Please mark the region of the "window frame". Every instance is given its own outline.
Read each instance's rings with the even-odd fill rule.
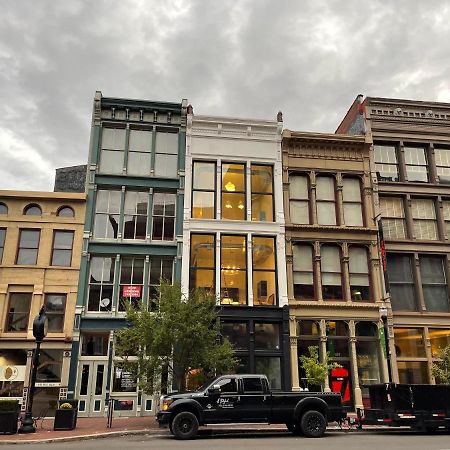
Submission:
[[[220,206],[221,211],[220,218],[221,220],[230,221],[247,221],[247,204],[248,200],[247,185],[247,171],[248,165],[246,161],[221,161],[221,182],[220,197],[221,195]],[[224,188],[223,184],[224,172],[224,166],[228,165],[243,166],[243,181],[244,191],[235,190],[233,191],[228,191]],[[224,218],[223,212],[226,207],[226,202],[224,202],[224,194],[231,195],[240,196],[244,195],[243,206],[243,218],[234,219],[230,218]]]
[[[100,138],[97,171],[99,174],[114,175],[123,175],[124,167],[126,171],[125,160],[125,156],[127,152],[128,142],[128,138],[127,133],[126,126],[115,122],[114,123],[104,122],[103,121],[101,129],[102,130]],[[105,129],[111,129],[115,130],[118,129],[125,131],[124,145],[122,149],[103,148],[103,135]],[[117,171],[112,172],[110,171],[106,171],[102,169],[102,159],[103,151],[112,152],[122,152],[122,167]]]
[[[143,304],[144,300],[145,273],[146,269],[146,263],[144,254],[140,256],[126,255],[121,255],[119,268],[118,283],[119,281],[118,287],[117,312],[122,313],[126,312],[126,306],[130,305],[135,308]],[[141,293],[139,298],[130,297],[126,297],[122,294],[124,286],[140,286]],[[135,271],[136,261],[142,262],[142,278],[141,283],[134,283],[133,279],[135,275]],[[122,276],[124,264],[125,261],[131,261],[130,272],[130,281],[122,282]]]
[[[373,147],[375,168],[378,181],[383,183],[386,182],[393,182],[395,183],[400,181],[400,164],[398,152],[399,148],[398,147],[398,143],[386,142],[374,142]],[[394,149],[394,153],[396,162],[395,163],[387,162],[377,161],[377,152],[376,147],[389,147]],[[396,179],[387,180],[383,180],[380,174],[378,169],[380,165],[395,166],[397,170],[396,171]]]
[[[437,254],[425,254],[419,253],[418,257],[419,259],[419,265],[421,277],[421,286],[423,298],[425,305],[426,310],[430,312],[437,313],[443,312],[444,313],[450,313],[450,301],[448,287],[448,283],[446,271],[446,267],[445,263],[446,259],[444,256]],[[446,310],[439,310],[431,309],[427,300],[425,293],[424,287],[438,287],[442,289],[446,294],[447,306]],[[441,282],[424,282],[423,263],[425,259],[432,259],[439,260],[442,270],[441,274],[443,279]]]
[[[405,173],[406,181],[412,183],[430,183],[430,173],[428,153],[427,149],[425,145],[424,146],[409,144],[411,145],[404,145],[403,148],[404,157]],[[415,164],[406,162],[407,156],[406,149],[411,150],[423,150],[423,156],[425,160],[425,164]],[[409,168],[413,168],[416,167],[425,167],[425,172],[415,172],[418,173],[426,173],[426,181],[420,180],[409,180],[409,173],[415,173],[412,171],[408,171]]]
[[[444,185],[449,185],[450,183],[450,147],[446,147],[438,145],[440,146],[434,146],[435,161],[436,173],[437,179],[438,177],[437,183]],[[446,165],[438,164],[437,159],[438,161],[438,154],[440,151],[447,152],[448,156],[448,165]],[[447,177],[448,181],[445,182],[441,181],[441,179],[440,168],[442,174],[446,171],[441,169],[447,169],[448,173]],[[441,155],[440,157],[439,155],[440,163],[442,160]]]
[[[18,241],[16,254],[15,263],[17,265],[25,265],[36,266],[38,262],[39,255],[39,251],[41,235],[41,229],[31,228],[20,228],[19,231]],[[24,231],[34,231],[38,233],[37,246],[35,247],[21,247],[21,243],[22,233]],[[31,264],[29,264],[19,263],[20,250],[23,250],[34,250],[36,251],[35,262]]]
[[[91,230],[93,240],[112,240],[116,241],[119,240],[119,234],[122,230],[120,228],[120,223],[122,214],[124,217],[122,206],[122,191],[116,188],[114,189],[102,188],[96,190],[95,200],[94,217],[92,231]],[[113,237],[108,237],[108,226],[106,226],[99,236],[96,236],[96,226],[97,216],[117,217],[117,229],[115,238],[113,229]],[[107,206],[105,209],[99,210],[98,207],[99,202],[98,197],[101,191],[107,193]],[[114,193],[118,194],[119,200],[118,209],[116,213],[111,206],[112,202],[111,197],[111,193]]]
[[[317,299],[317,289],[315,279],[315,263],[314,265],[315,257],[314,247],[311,243],[298,241],[293,243],[292,248],[293,249],[292,258],[293,283],[293,291],[294,299],[300,301],[309,301]],[[301,298],[295,295],[295,285],[305,285],[300,283],[295,283],[295,276],[297,273],[300,274],[308,274],[308,273],[312,275],[312,297]],[[295,270],[295,255],[294,248],[296,247],[309,247],[311,251],[311,270]]]
[[[251,221],[256,222],[267,222],[271,223],[275,222],[275,217],[276,213],[275,206],[275,195],[274,170],[274,166],[270,164],[256,164],[250,163],[250,189],[251,211]],[[268,193],[253,191],[252,187],[253,173],[253,167],[270,167],[271,171],[271,191],[272,192]],[[271,197],[272,215],[272,220],[253,220],[253,195],[258,195],[262,196]],[[246,214],[246,202],[244,203],[245,209],[245,216]],[[244,172],[246,175],[246,168]],[[245,176],[245,186],[246,182]]]
[[[150,128],[131,126],[129,130],[128,142],[126,142],[126,172],[128,176],[137,177],[148,177],[151,175],[152,167],[152,160],[154,152],[153,143],[153,139],[154,131],[152,127]],[[130,154],[140,154],[149,155],[150,161],[149,159],[148,170],[146,174],[142,174],[130,173]],[[150,147],[149,151],[135,150],[131,150],[131,136],[133,131],[144,132],[148,132],[150,140]]]
[[[387,241],[392,239],[399,240],[405,240],[409,238],[409,232],[406,218],[405,201],[404,197],[400,196],[379,196],[380,209],[381,223],[383,225],[383,221],[396,223],[401,220],[404,237],[392,236],[389,231],[392,227],[383,226],[383,231],[384,236]],[[394,216],[389,215],[382,216],[383,213],[381,205],[381,201],[385,200],[392,199],[398,200],[402,210],[402,216]],[[397,224],[395,228],[397,231]]]
[[[322,299],[326,301],[345,301],[345,293],[344,274],[344,270],[342,259],[342,249],[340,245],[326,243],[322,243],[320,249],[320,254],[321,258],[320,263],[320,276],[322,291]],[[334,274],[338,272],[330,272],[329,270],[325,271],[323,269],[323,247],[328,248],[328,247],[337,249],[338,253],[340,272],[339,271],[340,276],[340,280],[341,298],[327,298],[324,294],[324,286],[338,286],[336,285],[324,285],[323,281],[323,277],[324,273],[327,274]]]
[[[151,241],[160,242],[173,242],[176,238],[176,226],[177,204],[177,194],[173,192],[167,191],[154,191],[152,197],[152,202],[151,235]],[[163,215],[155,214],[154,210],[155,208],[155,195],[160,194],[164,196],[163,211]],[[166,201],[165,197],[168,195],[173,196],[174,202],[174,216],[166,215]],[[154,235],[155,223],[155,217],[162,218],[161,239],[155,239]],[[165,235],[166,223],[169,220],[173,221],[173,231],[171,239],[164,239]]]
[[[23,215],[30,216],[37,216],[42,217],[42,208],[39,204],[35,203],[30,203],[25,206],[23,210]],[[34,208],[35,208],[39,210],[39,213],[37,214],[32,213],[28,212],[30,211]]]
[[[216,233],[210,233],[202,232],[204,233],[191,232],[190,237],[189,262],[189,288],[192,289],[194,288],[191,284],[193,274],[199,270],[205,270],[212,271],[213,275],[213,285],[211,286],[210,291],[215,294],[216,293],[217,279],[216,281],[217,263],[216,246],[217,242],[217,238]],[[192,238],[194,236],[205,236],[213,238],[212,244],[213,248],[213,267],[199,266],[192,266],[193,257]],[[195,286],[195,288],[208,289],[203,287]]]
[[[216,219],[217,215],[217,193],[216,195],[217,189],[217,161],[209,160],[203,160],[194,160],[192,163],[192,168],[191,191],[191,219],[198,220],[211,220]],[[194,217],[193,212],[194,214],[194,194],[195,192],[213,193],[214,200],[214,204],[213,217],[211,218],[206,218]],[[197,189],[194,187],[195,179],[195,170],[194,168],[196,163],[205,164],[212,164],[214,168],[213,175],[214,173],[214,186],[213,190],[209,189]]]
[[[72,267],[73,251],[75,235],[75,231],[73,230],[55,229],[53,231],[52,248],[50,258],[50,266],[63,267]],[[57,233],[67,234],[67,235],[71,234],[72,236],[71,248],[69,249],[61,248],[55,248],[55,244],[56,236]],[[55,250],[67,252],[70,252],[70,255],[69,264],[63,264],[65,265],[59,264],[55,264],[54,262]]]
[[[425,197],[427,198],[419,197],[412,197],[410,203],[412,222],[413,233],[416,240],[431,241],[440,241],[439,229],[437,219],[436,203],[435,198]],[[427,202],[431,204],[434,217],[432,218],[415,217],[415,202],[420,202],[418,201]],[[421,226],[426,223],[433,224],[436,238],[424,238],[418,236],[420,230],[420,236],[423,235]],[[417,207],[416,210],[423,210],[423,208]]]
[[[344,225],[348,227],[365,227],[364,200],[362,185],[362,181],[360,177],[345,176],[343,177],[342,198],[342,206],[344,222]],[[344,192],[345,192],[345,182],[348,180],[357,181],[359,189],[359,201],[353,200],[346,200]],[[361,218],[360,224],[348,224],[347,222],[346,209],[346,205],[359,205],[360,209],[360,220]]]
[[[50,293],[45,293],[44,298],[44,305],[46,308],[46,315],[48,318],[49,325],[48,329],[48,333],[62,333],[64,332],[65,324],[65,320],[67,304],[67,293],[52,293],[48,292]],[[51,296],[60,296],[64,298],[63,309],[62,315],[61,313],[52,313],[47,307],[48,301],[48,297]],[[50,325],[51,317],[55,317],[53,316],[62,316],[62,329],[56,331],[54,330],[50,330]]]
[[[339,226],[338,207],[337,203],[338,197],[337,199],[336,179],[333,174],[320,173],[316,175],[316,190],[315,207],[317,222],[318,225],[325,226]],[[319,192],[318,185],[318,180],[323,178],[332,180],[333,186],[333,190],[334,196],[333,200],[324,199],[326,200],[319,199],[318,192]],[[322,204],[333,205],[334,213],[334,223],[330,224],[321,223],[319,217],[319,205]]]
[[[415,262],[413,253],[393,252],[388,252],[386,256],[387,261],[388,273],[389,276],[389,259],[401,257],[407,257],[409,262],[409,268],[411,279],[409,280],[404,278],[400,281],[393,281],[392,272],[389,278],[389,284],[391,288],[391,303],[394,313],[397,311],[411,311],[416,312],[418,311],[419,299],[417,293],[417,288],[416,277],[414,271],[414,266]],[[396,286],[407,286],[412,287],[413,299],[413,309],[397,308],[396,306],[395,297],[392,296],[392,287]]]
[[[177,128],[161,127],[157,126],[154,130],[155,136],[154,153],[152,171],[153,176],[158,178],[169,179],[178,178],[179,164],[180,142],[180,130]],[[167,175],[156,174],[156,170],[158,155],[176,155],[176,174],[172,175],[167,176]],[[158,147],[157,143],[158,139],[158,133],[172,134],[177,136],[177,146],[176,153],[169,153],[158,151]]]
[[[115,289],[115,283],[118,276],[115,265],[116,261],[115,256],[111,255],[100,254],[96,255],[91,255],[89,263],[88,274],[87,292],[86,299],[86,313],[106,313],[110,314],[114,305]],[[92,282],[91,281],[92,260],[96,258],[102,259],[102,276],[100,281]],[[99,296],[98,305],[97,309],[90,309],[90,294],[91,286],[99,286]],[[104,268],[105,259],[111,259],[111,265],[113,268],[113,277],[112,281],[104,282],[103,278]],[[102,299],[103,285],[109,286],[112,288],[111,293],[111,297],[109,306],[103,307],[100,304]]]
[[[142,241],[146,240],[148,232],[149,203],[149,192],[145,191],[130,189],[126,189],[124,194],[121,198],[119,209],[119,224],[122,219],[121,236],[121,240],[126,242],[133,241]],[[134,210],[132,214],[126,213],[125,209],[127,201],[127,195],[132,193],[136,194],[136,202],[133,202]],[[127,221],[124,219],[128,216],[131,216],[133,224],[133,238],[125,237],[125,228]],[[145,216],[145,233],[143,238],[137,238],[136,236],[137,234],[138,220],[139,216],[141,219]],[[146,213],[144,214],[138,212],[139,198],[141,194],[146,200]],[[103,239],[109,239],[108,237]]]
[[[171,262],[171,279],[165,281],[169,281],[173,286],[174,280],[175,264],[175,260],[173,257],[161,256],[151,256],[148,266],[148,277],[147,284],[148,288],[147,299],[147,309],[151,310],[156,307],[157,297],[153,297],[153,290],[155,290],[160,286],[160,282],[162,278],[162,275],[164,262]],[[157,260],[159,263],[159,282],[156,284],[152,283],[152,278],[151,274],[153,265]]]
[[[27,333],[28,328],[30,319],[31,305],[33,301],[33,292],[8,292],[8,306],[6,314],[5,327],[4,331],[7,333]],[[11,322],[10,324],[11,314],[11,300],[14,295],[25,295],[29,296],[28,303],[28,310],[25,329],[16,331],[10,330]],[[20,315],[25,313],[19,312]]]
[[[350,294],[352,302],[370,302],[370,303],[374,302],[373,293],[373,286],[371,273],[370,260],[370,254],[369,250],[366,246],[360,245],[350,245],[348,250],[349,264],[348,268],[349,272],[349,280]],[[351,259],[351,253],[352,249],[360,249],[364,250],[366,258],[367,264],[367,269],[368,291],[368,299],[360,298],[362,299],[354,299],[352,292],[352,275],[367,275],[362,272],[352,272],[350,263]]]
[[[308,174],[295,172],[291,172],[289,175],[289,210],[290,222],[293,224],[300,224],[293,220],[293,216],[291,208],[291,204],[294,203],[294,204],[299,203],[305,204],[306,203],[308,215],[308,221],[300,225],[308,225],[312,223],[312,207],[310,199],[310,178]],[[292,196],[290,187],[291,185],[291,178],[306,178],[306,187],[307,193],[306,191],[307,198],[298,198]]]
[[[7,228],[5,227],[0,227],[0,264],[2,264],[4,251],[6,240],[7,232]]]
[[[279,302],[278,281],[278,272],[277,249],[277,237],[273,235],[251,234],[251,248],[252,256],[251,254],[252,278],[252,286],[253,302],[253,306],[260,307],[269,307],[278,306]],[[274,263],[274,269],[255,269],[254,254],[254,249],[255,245],[254,240],[255,238],[272,239],[273,241]],[[272,304],[268,303],[267,304],[255,303],[255,299],[258,297],[255,294],[255,272],[267,272],[274,273],[274,298]],[[268,299],[271,297],[268,295]]]
[[[70,218],[74,218],[75,216],[75,212],[74,210],[71,206],[67,205],[63,205],[58,208],[57,213],[56,212],[57,217]],[[69,215],[61,215],[61,212],[65,210],[70,211],[71,211],[71,214]]]

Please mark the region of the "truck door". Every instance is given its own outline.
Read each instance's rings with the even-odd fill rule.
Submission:
[[[270,394],[267,390],[262,378],[258,377],[244,376],[242,378],[242,392],[238,406],[238,414],[242,422],[268,422],[270,417],[271,399]]]
[[[204,415],[206,423],[237,422],[236,411],[239,401],[237,378],[232,377],[223,377],[214,382],[214,386],[219,386],[221,391],[216,394],[209,395],[204,406]]]

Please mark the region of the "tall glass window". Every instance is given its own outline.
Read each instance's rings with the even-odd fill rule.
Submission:
[[[423,240],[438,240],[438,233],[434,201],[430,199],[411,199],[411,208],[413,219],[413,228],[416,239]]]
[[[18,251],[17,253],[16,264],[21,265],[36,265],[38,256],[39,243],[40,237],[40,230],[26,229],[20,229]]]
[[[412,311],[416,310],[416,299],[414,283],[412,260],[411,255],[393,254],[387,254],[387,267],[388,271],[391,295],[391,301],[392,309],[395,310],[402,311],[400,310]]]
[[[350,281],[351,299],[354,301],[369,301],[371,297],[370,292],[370,278],[369,273],[367,249],[362,247],[355,247],[351,246],[349,250],[349,263]]]
[[[346,226],[363,226],[362,205],[360,182],[358,178],[345,178],[343,181],[343,198],[344,220]]]
[[[166,258],[152,257],[150,261],[149,289],[149,308],[152,309],[155,307],[158,299],[159,291],[159,287],[162,279],[170,283],[173,283],[173,269],[174,261],[170,258]]]
[[[126,311],[126,305],[129,304],[134,307],[139,307],[142,301],[143,288],[144,258],[123,258],[121,261],[120,284],[119,305],[119,311]]]
[[[394,328],[394,336],[398,370],[400,383],[411,384],[429,384],[428,367],[423,337],[423,328]]]
[[[379,348],[380,342],[378,336],[378,328],[374,323],[368,322],[360,322],[356,324],[356,350],[358,373],[359,382],[364,397],[368,397],[369,392],[368,385],[377,384],[381,382],[380,377],[380,357]]]
[[[262,165],[251,165],[251,180],[252,202],[252,221],[266,221],[273,222],[274,219],[273,181],[273,167]]]
[[[197,234],[192,234],[191,237],[190,260],[190,288],[203,288],[214,292],[215,284],[215,235]]]
[[[176,194],[168,193],[158,192],[153,195],[153,217],[152,240],[174,241],[175,221],[175,212]]]
[[[11,332],[26,332],[28,327],[28,322],[32,297],[32,293],[10,293],[9,299],[8,312],[6,327],[6,331]]]
[[[253,278],[253,301],[254,305],[276,305],[277,301],[276,290],[276,270],[275,247],[275,237],[259,237],[253,236],[252,241]]]
[[[237,220],[246,220],[246,206],[245,171],[245,164],[223,163],[222,166],[222,185],[221,208],[221,213],[222,219]]]
[[[247,304],[247,244],[245,236],[221,235],[221,304],[225,305],[230,304],[234,305]]]
[[[304,388],[308,387],[308,382],[306,378],[305,370],[302,365],[300,360],[300,356],[309,356],[309,347],[318,347],[320,356],[320,328],[318,323],[314,321],[308,320],[302,320],[297,323],[297,332],[298,338],[297,342],[298,362],[298,366],[300,381],[300,386]]]
[[[167,132],[157,131],[156,136],[156,145],[155,158],[154,175],[162,177],[177,177],[178,171],[178,133],[174,132]]]
[[[0,228],[0,265],[2,262],[3,255],[5,242],[6,233],[6,229],[4,228]]]
[[[101,151],[100,158],[99,171],[103,173],[116,174],[121,174],[123,173],[126,132],[125,128],[109,128],[103,127],[102,132]]]
[[[450,312],[448,294],[447,284],[444,267],[444,259],[440,256],[430,256],[420,255],[419,259],[423,294],[427,310],[435,312]]]
[[[90,258],[90,271],[88,297],[88,311],[97,311],[104,312],[111,311],[113,292],[115,262],[113,257],[105,257],[95,256]]]
[[[377,175],[379,181],[399,181],[398,170],[398,163],[396,151],[396,147],[389,145],[374,145],[374,155],[376,167]]]
[[[216,165],[212,162],[193,161],[192,202],[192,218],[205,219],[215,219],[215,188],[216,182],[215,178],[216,172]]]
[[[71,266],[72,258],[72,251],[74,236],[74,231],[56,230],[55,229],[53,239],[53,245],[52,249],[51,264],[53,266]]]
[[[123,239],[136,239],[145,240],[146,238],[147,222],[148,198],[148,192],[126,191],[125,196],[123,231]]]
[[[64,320],[66,304],[67,296],[66,294],[45,294],[45,312],[48,319],[48,332],[64,332]]]
[[[313,299],[315,298],[313,268],[313,249],[311,245],[297,244],[293,246],[293,270],[294,292],[294,298],[298,300]]]
[[[435,148],[435,159],[439,183],[444,184],[450,184],[450,149],[446,148]]]
[[[336,209],[335,186],[335,180],[331,177],[320,176],[316,178],[316,206],[318,223],[324,225],[336,225]]]
[[[426,152],[424,148],[414,147],[408,147],[404,146],[404,155],[405,159],[407,180],[415,182],[428,182],[428,168],[426,156]]]
[[[290,175],[289,180],[290,209],[290,218],[292,223],[297,224],[310,224],[309,198],[309,194],[308,177],[305,175]]]
[[[127,173],[129,175],[144,176],[150,176],[152,141],[152,130],[146,130],[130,129],[128,154]]]
[[[431,346],[432,357],[437,357],[440,351],[446,347],[450,345],[450,329],[436,328],[430,328],[428,329]]]
[[[325,245],[321,247],[321,268],[322,290],[323,300],[339,299],[343,299],[341,266],[340,249],[335,246],[329,246]]]
[[[96,207],[93,238],[117,239],[118,233],[120,213],[121,195],[121,191],[102,190],[98,190],[96,198]]]
[[[380,197],[380,210],[382,218],[382,224],[384,237],[387,239],[402,239],[406,238],[406,234],[405,215],[402,198],[394,197]]]

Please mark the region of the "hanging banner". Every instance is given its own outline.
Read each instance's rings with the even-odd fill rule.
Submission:
[[[16,381],[25,381],[26,371],[26,365],[21,365],[17,366],[13,365],[2,365],[0,368],[0,381],[7,381],[11,382]]]

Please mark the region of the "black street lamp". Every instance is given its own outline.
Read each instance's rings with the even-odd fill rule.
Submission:
[[[45,309],[43,305],[38,316],[35,317],[33,321],[33,332],[36,342],[36,348],[34,352],[32,364],[31,376],[30,378],[27,405],[25,416],[21,426],[18,431],[20,433],[32,433],[36,432],[32,416],[33,396],[34,398],[37,369],[39,364],[40,350],[40,346],[47,333],[48,325],[48,320],[45,314]]]
[[[391,360],[390,355],[391,357],[389,341],[388,317],[388,311],[386,307],[385,306],[381,306],[379,310],[380,314],[380,317],[383,323],[384,335],[384,342],[387,362],[388,380],[389,384],[392,380],[391,375]]]

